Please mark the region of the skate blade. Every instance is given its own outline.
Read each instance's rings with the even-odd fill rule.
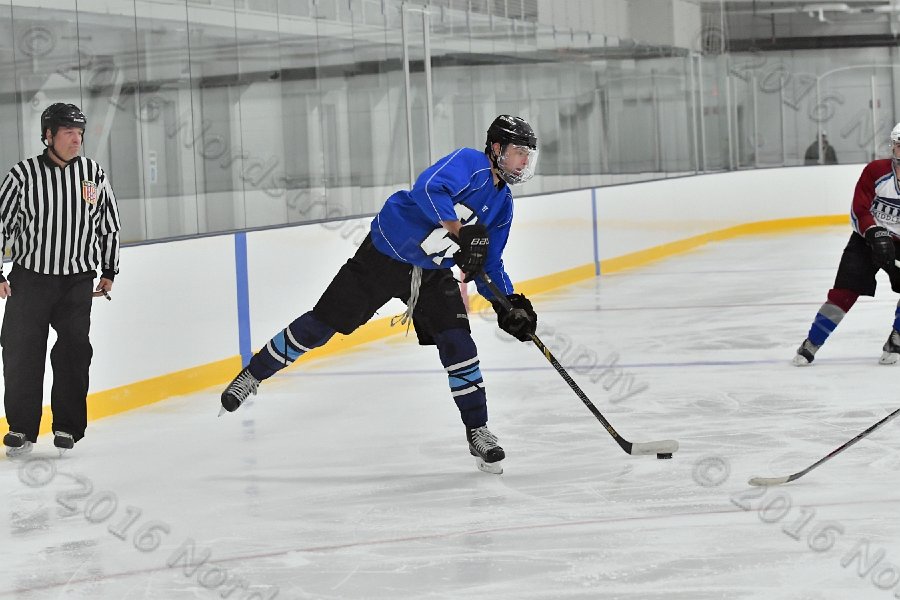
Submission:
[[[58,458],[62,458],[66,451],[70,449],[66,448],[58,448],[60,447],[57,448],[58,452]]]
[[[218,417],[220,417],[227,413],[228,412],[224,407],[220,407],[220,410],[218,414]]]
[[[503,473],[502,461],[498,461],[493,463],[488,463],[479,457],[476,457],[475,462],[478,469],[484,472],[498,475]]]
[[[13,459],[24,456],[28,454],[32,451],[33,446],[31,442],[25,442],[24,446],[18,447],[7,447],[6,452],[6,456],[11,459]]]

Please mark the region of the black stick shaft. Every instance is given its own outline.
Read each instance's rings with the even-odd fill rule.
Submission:
[[[827,455],[806,468],[802,470],[787,476],[775,477],[754,477],[749,480],[749,484],[755,486],[772,486],[795,481],[809,472],[855,444],[875,431],[900,414],[900,408],[898,408],[847,442],[835,449]]]
[[[849,441],[834,450],[824,457],[803,470],[790,476],[787,481],[792,481],[797,479],[840,453],[869,435],[881,427],[900,413],[900,408],[898,408],[879,421],[862,432]]]
[[[544,344],[535,333],[531,333],[530,337],[533,342],[558,373],[566,382],[584,404],[626,453],[631,454],[633,444],[622,437],[596,407]],[[498,301],[507,311],[513,308],[506,296],[494,283],[486,273],[482,273],[480,276]]]

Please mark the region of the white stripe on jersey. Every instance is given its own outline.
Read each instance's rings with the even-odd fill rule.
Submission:
[[[118,271],[120,223],[116,200],[105,173],[96,161],[81,157],[61,169],[43,155],[24,160],[13,167],[0,186],[0,248],[10,243],[13,262],[38,273],[57,275],[81,273],[97,269]]]
[[[876,223],[886,228],[896,236],[900,238],[900,190],[892,172],[875,181],[875,193],[870,210]]]

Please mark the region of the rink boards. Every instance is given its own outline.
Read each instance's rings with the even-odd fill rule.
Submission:
[[[241,356],[261,346],[273,333],[310,308],[341,264],[353,253],[369,226],[366,218],[124,247],[112,302],[95,302],[92,320],[93,362],[91,372],[90,418],[97,418],[226,382],[240,366]],[[716,240],[751,234],[796,230],[804,227],[849,223],[848,208],[861,165],[784,168],[703,175],[518,198],[516,202],[514,224],[503,262],[521,292],[534,294],[596,276],[638,266]],[[351,336],[340,338],[309,355],[310,360],[400,332],[388,327],[389,316],[403,311],[397,300],[380,311],[375,320]],[[49,405],[50,368],[45,378],[45,404]]]

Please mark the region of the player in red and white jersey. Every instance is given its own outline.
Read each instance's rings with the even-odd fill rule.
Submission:
[[[900,149],[900,122],[890,133],[892,157],[873,161],[866,165],[856,185],[850,214],[853,231],[841,259],[833,288],[828,292],[827,300],[818,311],[807,336],[798,349],[792,361],[795,366],[806,366],[812,363],[816,353],[860,296],[874,296],[876,285],[875,276],[879,269],[884,269],[890,277],[892,289],[900,294],[900,270],[895,263],[900,241]],[[898,303],[892,329],[884,346],[880,364],[896,364],[900,358],[900,303]]]

